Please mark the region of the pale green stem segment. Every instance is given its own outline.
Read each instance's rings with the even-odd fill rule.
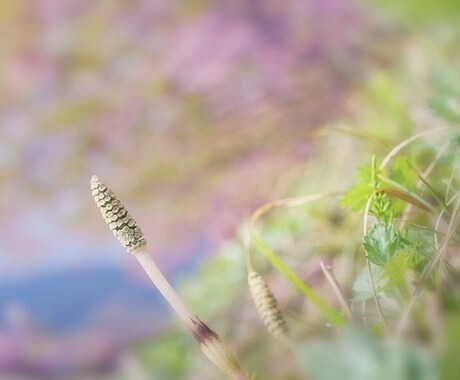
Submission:
[[[284,263],[274,251],[270,249],[260,237],[253,231],[251,231],[251,236],[255,244],[260,251],[270,262],[288,281],[311,301],[333,324],[340,327],[346,324],[344,317],[334,309],[332,308],[299,277]]]
[[[438,215],[438,210],[432,206],[432,205],[416,194],[406,188],[395,181],[391,179],[381,175],[378,175],[378,177],[381,181],[381,182],[398,190],[405,194],[414,199],[425,207],[431,212],[436,215],[437,213]]]

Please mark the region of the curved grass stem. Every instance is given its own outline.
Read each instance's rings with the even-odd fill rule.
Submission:
[[[257,220],[266,213],[274,209],[294,207],[302,205],[329,197],[341,195],[343,193],[337,192],[321,193],[289,198],[269,202],[255,210],[251,216],[245,239],[245,248],[248,270],[252,270],[253,265],[250,244],[253,240],[258,249],[279,272],[296,288],[320,310],[334,325],[341,326],[345,325],[345,320],[343,316],[330,306],[299,277],[294,273],[274,251],[269,248],[267,244],[259,237],[254,228]]]
[[[423,206],[427,210],[435,215],[438,215],[438,210],[429,203],[424,199],[393,180],[378,173],[378,179],[384,184],[390,187],[399,191],[407,196],[413,200],[412,204],[419,204]]]
[[[408,138],[401,142],[391,149],[387,155],[385,156],[380,165],[380,171],[384,169],[388,164],[400,151],[413,142],[423,137],[433,134],[446,131],[446,128],[438,128],[433,130],[422,132],[414,135]]]
[[[322,261],[320,261],[320,266],[323,273],[334,292],[344,311],[349,323],[354,324],[353,314],[347,301],[345,295],[336,278],[331,268]]]
[[[255,232],[251,232],[251,236],[255,244],[259,250],[278,271],[296,288],[312,302],[330,321],[330,322],[339,327],[345,325],[345,320],[342,315],[332,308],[298,276],[284,263],[274,251],[270,249],[260,237]]]

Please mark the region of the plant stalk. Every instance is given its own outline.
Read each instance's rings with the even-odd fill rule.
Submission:
[[[220,337],[196,316],[189,309],[162,273],[155,263],[148,251],[147,243],[140,228],[122,203],[100,178],[94,175],[91,179],[92,194],[104,219],[115,236],[128,252],[134,256],[162,295],[187,326],[200,346],[201,349],[210,361],[225,373],[233,380],[249,380],[248,376],[240,366],[228,347],[223,342]]]

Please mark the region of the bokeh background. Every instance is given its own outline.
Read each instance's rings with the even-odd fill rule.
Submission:
[[[429,73],[438,64],[455,66],[460,53],[458,28],[459,6],[456,0],[408,1],[299,0],[273,1],[157,1],[1,0],[0,11],[0,379],[146,379],[205,378],[192,341],[180,334],[181,326],[133,260],[113,238],[90,197],[89,178],[96,173],[114,189],[141,225],[158,264],[197,309],[209,308],[243,324],[253,320],[242,312],[228,310],[234,300],[248,297],[243,285],[245,272],[239,239],[242,223],[253,209],[267,200],[289,195],[293,186],[305,180],[304,171],[311,157],[319,154],[313,136],[326,125],[370,120],[382,106],[388,112],[374,121],[396,129],[392,118],[425,121],[422,102],[429,94]],[[225,285],[206,273],[218,270]],[[229,336],[232,327],[220,327]],[[226,297],[212,297],[221,290]]]

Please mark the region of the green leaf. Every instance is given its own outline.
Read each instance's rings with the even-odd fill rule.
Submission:
[[[394,256],[399,249],[402,248],[405,242],[396,231],[394,226],[392,224],[377,220],[373,225],[367,235],[363,237],[363,244],[367,254],[368,259],[373,263],[378,265],[383,266],[388,262],[390,258]]]
[[[383,268],[382,275],[382,279],[386,280],[385,286],[384,290],[388,290],[394,287],[398,287],[405,286],[405,282],[406,274],[409,269],[413,268],[414,260],[414,255],[417,248],[413,247],[406,247],[400,250],[392,257],[388,261]]]
[[[358,170],[358,176],[360,181],[349,189],[339,202],[341,205],[353,211],[358,211],[364,209],[368,199],[373,193],[376,190],[372,183],[373,181],[373,170],[372,165],[367,165],[362,166]]]
[[[402,209],[401,202],[399,202],[399,207],[395,208],[393,204],[394,203],[398,206],[397,201],[396,203],[391,201],[384,192],[378,192],[381,186],[381,182],[378,176],[378,164],[374,155],[369,166],[368,164],[359,168],[358,173],[360,181],[349,189],[349,190],[342,198],[339,203],[343,206],[348,208],[353,211],[357,211],[364,210],[370,197],[373,197],[370,205],[369,212],[370,215],[374,215],[383,220],[390,220],[396,213]]]
[[[389,178],[398,183],[405,188],[412,191],[416,189],[416,183],[418,179],[417,174],[411,165],[411,160],[407,157],[400,156],[393,159],[390,170]]]

